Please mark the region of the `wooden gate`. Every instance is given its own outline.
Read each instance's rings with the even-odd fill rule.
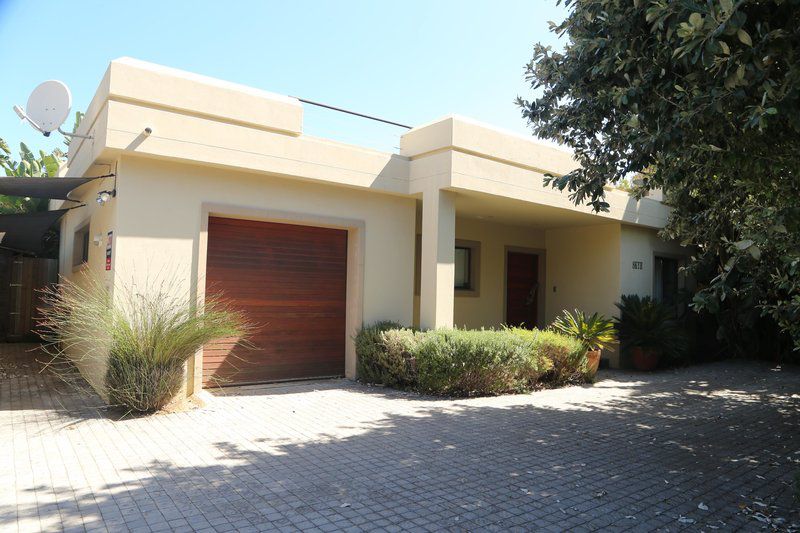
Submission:
[[[4,334],[6,341],[35,341],[39,338],[34,331],[38,314],[37,309],[42,306],[42,299],[41,290],[50,284],[57,282],[58,261],[54,259],[35,258],[18,255],[4,255],[0,260],[0,282],[4,287],[5,296],[3,300],[7,302],[0,311],[4,320],[0,335]]]

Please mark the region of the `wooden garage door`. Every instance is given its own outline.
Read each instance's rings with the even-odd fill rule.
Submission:
[[[222,342],[205,348],[203,358],[203,380],[206,385],[239,384],[344,375],[347,254],[347,231],[336,229],[211,217],[209,221],[206,284],[207,294],[220,294],[243,312],[257,325],[252,340],[254,348],[234,347]]]

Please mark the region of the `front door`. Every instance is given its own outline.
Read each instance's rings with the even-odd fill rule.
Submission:
[[[506,309],[506,324],[510,326],[522,326],[528,328],[536,327],[538,323],[538,294],[539,290],[538,275],[538,255],[531,253],[516,252],[508,251],[507,255]]]

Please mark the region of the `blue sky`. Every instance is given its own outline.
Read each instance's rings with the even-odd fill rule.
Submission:
[[[416,126],[453,112],[523,134],[528,131],[513,100],[518,95],[532,95],[522,76],[536,41],[558,46],[555,36],[548,31],[548,20],[561,21],[567,12],[553,0],[446,1],[442,0],[388,2],[380,1],[195,1],[75,2],[0,0],[0,65],[3,81],[0,85],[0,135],[14,148],[22,140],[34,148],[50,149],[62,145],[58,134],[46,139],[18,120],[11,107],[15,104],[25,105],[29,92],[44,79],[61,79],[73,90],[73,110],[85,110],[110,60],[124,55],[280,93],[307,98]],[[403,130],[306,106],[305,133],[388,150],[394,149]]]

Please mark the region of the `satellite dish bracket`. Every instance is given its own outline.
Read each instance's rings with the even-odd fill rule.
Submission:
[[[57,130],[59,133],[67,137],[71,138],[92,139],[93,139],[93,135],[85,135],[74,133],[70,133],[63,131],[60,126]]]

